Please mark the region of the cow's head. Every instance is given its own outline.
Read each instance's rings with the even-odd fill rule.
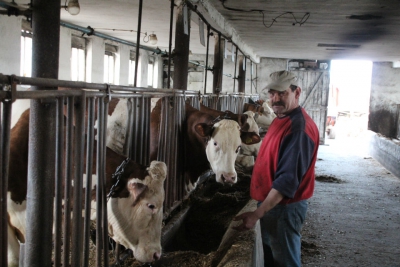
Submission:
[[[242,143],[249,144],[260,142],[260,136],[253,132],[244,132],[240,130],[240,126],[236,121],[224,119],[212,125],[209,125],[204,123],[200,123],[195,126],[195,129],[198,134],[208,140],[206,144],[206,152],[207,158],[216,177],[216,181],[222,183],[230,183],[232,184],[237,182],[237,174],[235,170],[235,161]]]
[[[164,188],[163,184],[167,174],[167,168],[164,162],[152,161],[147,171],[146,177],[133,177],[128,181],[126,186],[129,192],[129,198],[111,198],[108,203],[109,221],[109,233],[112,238],[124,246],[132,250],[135,258],[141,262],[151,262],[160,258],[161,254],[161,233],[163,214]]]

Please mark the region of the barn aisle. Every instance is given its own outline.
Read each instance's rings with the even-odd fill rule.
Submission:
[[[344,266],[348,267],[357,266],[370,266],[391,267],[400,266],[400,178],[393,175],[368,155],[368,132],[355,136],[341,136],[334,139],[327,139],[326,145],[320,146],[316,168],[317,179],[315,193],[309,204],[309,211],[303,231],[303,241],[302,245],[303,259],[303,266]]]

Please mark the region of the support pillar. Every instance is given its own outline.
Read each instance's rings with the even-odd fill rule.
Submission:
[[[49,201],[49,196],[53,196],[54,192],[55,167],[56,109],[56,102],[52,100],[45,101],[37,100],[31,100],[30,111],[28,177],[27,208],[26,218],[29,218],[26,231],[25,256],[25,262],[24,266],[43,267],[52,267],[52,262],[53,200]],[[32,77],[43,78],[58,78],[59,60],[60,18],[60,1],[37,0],[33,0],[32,25],[33,34],[32,47]],[[57,88],[41,87],[34,86],[31,90],[57,90]]]
[[[225,43],[224,39],[221,38],[221,34],[218,34],[218,35],[215,39],[214,57],[213,78],[213,93],[215,94],[219,94],[222,90],[222,81],[223,69],[224,49]]]
[[[187,89],[188,75],[189,50],[190,34],[190,17],[191,11],[184,5],[180,5],[177,9],[176,27],[175,34],[175,54],[173,58],[174,65],[173,84],[173,89],[180,89],[185,90]],[[185,26],[187,29],[187,34],[185,34]],[[185,18],[185,11],[186,9],[187,18]],[[187,26],[185,24],[186,21]]]
[[[241,93],[245,93],[245,87],[246,73],[244,56],[239,56],[238,79],[238,92]]]

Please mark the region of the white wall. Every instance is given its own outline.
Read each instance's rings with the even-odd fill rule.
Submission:
[[[126,45],[120,44],[119,47],[119,54],[118,52],[119,62],[118,67],[119,69],[118,74],[119,72],[118,81],[116,81],[116,84],[121,85],[128,85],[129,81],[129,63],[130,51],[130,47]]]
[[[7,75],[20,75],[20,71],[21,35],[21,23],[22,19],[19,17],[0,15],[0,73]]]
[[[58,79],[63,80],[71,80],[71,30],[67,28],[61,26],[60,31],[60,39],[59,66],[59,70]]]

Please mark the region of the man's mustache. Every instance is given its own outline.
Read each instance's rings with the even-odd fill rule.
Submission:
[[[272,106],[284,106],[284,103],[280,101],[276,101],[278,102],[274,102],[273,101]]]

